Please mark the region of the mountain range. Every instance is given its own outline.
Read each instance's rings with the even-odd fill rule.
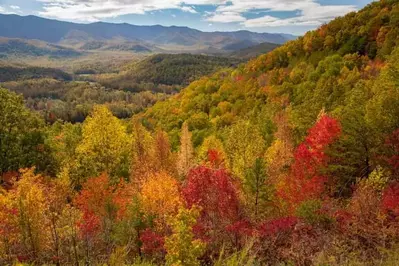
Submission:
[[[179,27],[175,26],[167,27],[159,25],[149,26],[141,26],[124,23],[118,24],[99,22],[88,24],[81,24],[54,20],[33,16],[6,15],[0,14],[0,36],[8,38],[14,38],[32,40],[38,40],[46,42],[65,46],[71,48],[83,50],[111,49],[122,50],[131,50],[137,52],[144,52],[177,51],[213,53],[238,50],[262,43],[266,43],[282,44],[289,40],[295,39],[296,36],[284,34],[258,33],[247,31],[223,32],[204,32],[186,27]]]

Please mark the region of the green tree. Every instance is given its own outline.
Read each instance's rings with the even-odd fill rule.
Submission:
[[[253,166],[247,170],[244,181],[244,189],[246,193],[247,203],[252,211],[252,214],[255,220],[259,220],[258,219],[261,213],[264,214],[266,213],[263,211],[266,203],[271,200],[272,192],[270,186],[266,182],[268,178],[264,161],[262,158],[257,158]]]
[[[0,88],[0,177],[3,172],[12,171],[16,171],[20,168],[26,167],[37,166],[37,170],[45,170],[51,163],[51,157],[48,153],[48,148],[45,144],[44,124],[42,120],[24,106],[24,102],[22,97],[5,89]]]
[[[343,130],[342,137],[333,146],[331,152],[335,158],[335,162],[331,163],[328,169],[332,171],[332,176],[336,178],[337,190],[341,193],[349,192],[357,177],[367,178],[370,174],[375,166],[375,161],[373,161],[377,145],[375,132],[372,125],[366,119],[366,104],[371,96],[370,85],[364,82],[361,82],[347,94],[347,98],[343,107],[339,108],[335,111],[340,118]]]

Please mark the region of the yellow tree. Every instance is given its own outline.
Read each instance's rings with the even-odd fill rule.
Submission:
[[[111,177],[126,176],[128,172],[128,163],[130,140],[125,127],[119,119],[113,116],[111,112],[104,106],[95,106],[93,111],[89,117],[84,121],[82,131],[82,140],[78,146],[76,151],[78,159],[77,161],[78,175],[75,180],[79,186],[81,182],[79,175],[83,176],[84,178],[96,176],[103,172],[108,173]]]
[[[191,132],[189,130],[187,122],[183,123],[180,140],[180,148],[178,153],[177,168],[179,176],[184,178],[188,173],[191,168],[193,167],[194,163],[194,151],[191,138],[192,136]]]
[[[132,131],[133,139],[132,147],[131,174],[131,180],[137,184],[141,185],[150,174],[155,171],[154,167],[154,140],[151,135],[138,120],[133,120],[133,127]]]
[[[228,138],[226,142],[226,150],[228,157],[230,166],[233,173],[242,180],[244,180],[246,175],[247,171],[253,167],[256,161],[256,159],[262,157],[264,152],[265,147],[265,143],[263,138],[258,128],[252,125],[250,121],[243,120],[236,123],[231,129],[229,133]]]
[[[167,251],[166,260],[166,265],[175,266],[195,266],[200,265],[198,258],[203,255],[205,248],[205,244],[199,240],[195,240],[193,231],[193,227],[196,223],[196,221],[199,216],[199,210],[194,207],[190,209],[180,208],[178,215],[172,219],[171,218],[170,225],[172,228],[173,234],[167,238],[165,242],[165,246]]]
[[[293,161],[294,145],[292,141],[292,130],[289,124],[287,116],[283,111],[275,116],[274,121],[277,127],[277,130],[274,135],[275,139],[271,146],[267,150],[265,154],[265,160],[267,167],[267,173],[269,177],[269,182],[276,183],[283,180],[284,176],[288,174],[289,167]]]
[[[45,182],[44,192],[46,196],[48,206],[47,210],[45,214],[48,218],[49,223],[48,228],[50,232],[53,252],[54,254],[54,258],[57,258],[57,262],[59,263],[62,256],[62,252],[61,248],[62,244],[62,240],[60,232],[60,228],[64,222],[62,219],[62,215],[67,207],[68,198],[71,198],[72,194],[69,181],[69,180],[58,178],[56,179],[48,179],[46,183]]]
[[[22,176],[16,185],[16,189],[11,192],[18,215],[20,238],[25,249],[28,255],[37,258],[46,247],[46,243],[48,242],[49,238],[47,227],[49,222],[47,216],[43,214],[48,212],[49,207],[43,184],[43,177],[34,173],[34,169],[21,170]]]
[[[177,214],[178,209],[182,204],[182,202],[179,191],[178,182],[168,174],[164,172],[152,176],[144,183],[141,192],[142,204],[143,208],[147,215],[155,216],[157,225],[161,232],[165,229],[167,220],[168,218]]]
[[[156,132],[155,141],[155,162],[157,171],[164,171],[172,175],[175,175],[177,170],[176,169],[175,157],[173,153],[171,152],[171,148],[169,140],[167,133],[161,130],[160,130]]]
[[[19,235],[18,220],[17,211],[11,194],[4,190],[3,191],[0,186],[0,249],[0,259],[0,263],[4,262],[3,259],[10,262],[13,254],[13,247],[18,243],[20,239]]]

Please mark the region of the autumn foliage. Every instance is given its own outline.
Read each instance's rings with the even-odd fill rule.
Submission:
[[[201,237],[210,241],[214,241],[217,238],[222,237],[225,232],[225,227],[235,222],[239,219],[240,209],[240,203],[237,188],[233,181],[232,177],[223,169],[217,170],[203,166],[199,166],[199,167],[192,169],[189,173],[187,182],[182,191],[183,195],[188,207],[197,206],[201,208],[201,214],[196,229]]]
[[[327,180],[327,177],[322,174],[323,167],[327,166],[328,161],[328,157],[326,154],[326,150],[331,143],[339,136],[341,130],[338,121],[326,115],[323,115],[309,131],[305,141],[299,145],[294,154],[294,158],[295,160],[291,168],[289,175],[280,188],[278,192],[280,197],[289,204],[291,210],[297,206],[303,201],[321,198],[324,188],[324,184]]]
[[[26,102],[16,94],[0,88],[0,265],[7,265],[151,265],[305,265],[397,265],[399,248],[399,77],[399,5],[396,1],[380,0],[372,3],[364,9],[334,20],[249,62],[197,80],[176,95],[159,102],[131,119],[119,120],[105,105],[88,109],[66,110],[74,113],[73,117],[88,117],[81,123],[72,124],[61,121],[46,124],[40,115],[24,107],[39,104],[30,99]],[[49,106],[52,112],[43,115],[54,119],[55,106]],[[91,99],[86,90],[74,92]],[[121,97],[132,95],[120,92]]]

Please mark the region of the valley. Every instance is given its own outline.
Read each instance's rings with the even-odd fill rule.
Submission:
[[[52,123],[58,120],[74,122],[82,122],[95,104],[106,104],[118,118],[128,118],[150,106],[160,99],[165,99],[176,93],[193,81],[223,68],[236,67],[249,58],[235,54],[258,42],[270,39],[277,42],[283,42],[287,36],[254,34],[253,40],[239,41],[252,35],[244,32],[236,33],[214,33],[215,36],[220,35],[220,43],[209,37],[208,46],[198,42],[199,35],[189,42],[166,39],[160,42],[144,34],[143,30],[152,28],[129,25],[105,24],[84,25],[60,22],[33,17],[24,17],[0,15],[0,19],[4,22],[0,28],[0,35],[10,36],[0,38],[0,81],[5,88],[23,94],[28,103],[28,107],[43,114],[47,121]],[[49,27],[63,29],[65,35],[56,40],[39,32],[35,35],[27,35],[29,30],[26,26],[37,23],[44,28]],[[206,34],[188,29],[160,27],[154,26],[160,36],[176,31],[183,35],[191,32],[188,36]],[[252,49],[254,55],[277,48],[279,44],[265,43],[262,50]],[[98,35],[96,28],[106,31],[111,27],[122,35]],[[125,27],[134,28],[143,39],[134,38],[123,31]],[[13,22],[25,25],[12,33],[8,31]],[[85,28],[85,33],[77,31]],[[23,35],[28,39],[20,39]]]

